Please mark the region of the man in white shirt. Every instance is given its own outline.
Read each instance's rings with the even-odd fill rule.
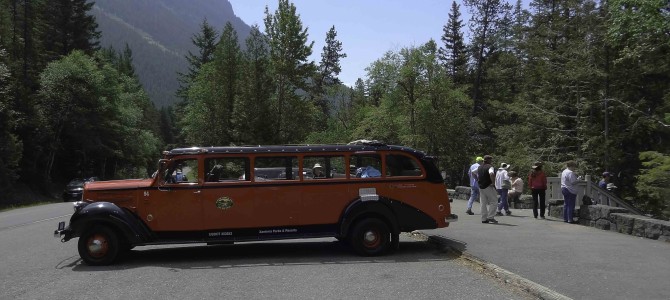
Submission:
[[[574,161],[568,161],[566,164],[566,169],[564,169],[561,175],[561,191],[564,197],[563,214],[564,222],[572,224],[578,223],[573,220],[574,211],[576,202],[577,192],[576,186],[578,179],[573,170],[577,168],[577,163]]]
[[[505,163],[501,163],[500,167],[496,174],[495,186],[497,191],[499,195],[499,201],[497,209],[496,215],[502,216],[502,210],[505,210],[506,215],[511,215],[511,210],[510,212],[507,199],[509,188],[511,188],[504,183],[510,183],[510,179],[508,175],[507,169],[509,168],[509,164]]]

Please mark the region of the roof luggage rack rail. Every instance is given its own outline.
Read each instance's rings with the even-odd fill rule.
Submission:
[[[348,143],[348,145],[356,145],[375,146],[387,146],[385,142],[374,140],[368,140],[363,139],[359,140],[356,140]]]

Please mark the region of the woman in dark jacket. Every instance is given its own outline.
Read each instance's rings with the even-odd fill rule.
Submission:
[[[545,219],[545,209],[546,205],[545,203],[546,199],[547,179],[545,174],[542,170],[542,166],[540,162],[536,162],[532,167],[532,169],[528,176],[528,180],[529,186],[531,190],[533,201],[533,214],[536,219],[538,216],[538,199],[539,201],[539,206],[540,212],[539,214],[542,219]]]

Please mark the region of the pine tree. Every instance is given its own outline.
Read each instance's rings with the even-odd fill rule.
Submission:
[[[215,28],[210,25],[205,17],[200,26],[200,31],[191,38],[191,42],[197,47],[198,51],[197,55],[189,51],[185,57],[189,64],[188,73],[184,74],[178,74],[179,78],[180,86],[177,91],[177,95],[183,99],[186,99],[187,93],[190,83],[194,80],[202,65],[212,61],[219,36]]]
[[[461,19],[460,6],[454,1],[452,5],[447,24],[443,26],[443,34],[441,39],[444,44],[439,50],[438,54],[448,73],[455,83],[465,83],[467,72],[467,50],[464,43],[463,33],[462,29],[464,25]]]
[[[216,122],[213,122],[214,135],[219,145],[225,145],[236,142],[233,136],[235,129],[233,125],[233,117],[235,113],[235,102],[239,92],[239,88],[241,68],[241,52],[236,31],[230,22],[227,22],[221,34],[212,62],[216,70],[216,81],[212,84],[217,84],[218,96],[214,101],[212,109],[215,111],[215,118]]]
[[[303,29],[302,23],[294,5],[287,0],[279,0],[278,7],[273,15],[266,6],[264,23],[269,40],[272,75],[274,79],[277,123],[274,127],[275,133],[281,143],[293,143],[303,141],[311,127],[314,110],[310,104],[296,94],[297,89],[308,90],[307,79],[313,75],[315,68],[313,62],[309,61],[309,57],[312,53],[313,42],[308,44],[307,28]]]
[[[74,50],[81,50],[90,55],[99,49],[99,41],[100,33],[97,29],[97,24],[94,17],[88,13],[92,8],[95,3],[84,0],[55,0],[44,4],[41,9],[40,16],[43,21],[40,31],[44,50],[47,57],[47,61],[52,61],[68,54]]]
[[[346,53],[342,53],[343,50],[341,42],[337,40],[337,32],[334,25],[327,31],[325,43],[321,57],[321,61],[317,69],[317,73],[314,82],[314,96],[316,106],[320,108],[325,119],[330,115],[328,96],[326,92],[328,89],[341,83],[341,82],[337,76],[341,71],[340,59],[347,57]]]
[[[497,24],[501,17],[501,13],[503,9],[503,3],[499,0],[465,0],[464,3],[470,9],[471,15],[471,22],[470,30],[473,36],[471,44],[471,50],[474,66],[474,79],[472,87],[472,97],[474,101],[473,115],[478,115],[485,111],[487,105],[486,100],[482,96],[482,87],[486,71],[486,64],[489,57],[497,48],[496,41],[494,37],[497,29]]]
[[[279,142],[271,129],[276,122],[271,98],[274,91],[272,79],[269,68],[270,63],[269,56],[269,47],[267,37],[260,32],[258,25],[253,25],[250,34],[245,42],[246,50],[243,54],[243,70],[240,82],[240,95],[236,103],[236,111],[234,118],[237,130],[237,137],[240,144],[273,144]]]

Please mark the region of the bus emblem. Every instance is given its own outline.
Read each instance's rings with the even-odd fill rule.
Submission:
[[[224,196],[216,200],[216,206],[217,208],[225,210],[230,208],[232,207],[234,203],[232,199]]]

